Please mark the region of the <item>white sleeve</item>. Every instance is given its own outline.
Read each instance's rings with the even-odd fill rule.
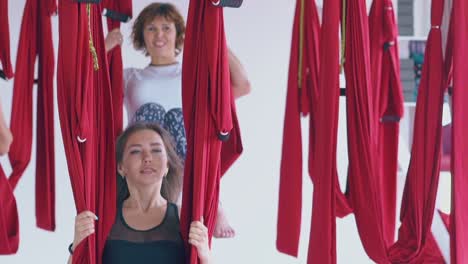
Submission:
[[[124,99],[126,96],[128,83],[129,81],[136,71],[136,69],[134,68],[125,68],[123,72],[123,87]]]

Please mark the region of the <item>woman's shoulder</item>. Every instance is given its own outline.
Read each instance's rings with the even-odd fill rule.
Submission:
[[[168,212],[170,212],[170,215],[174,216],[178,220],[179,220],[180,208],[178,204],[174,203],[168,201]]]
[[[123,73],[123,77],[124,83],[126,83],[137,73],[139,69],[135,68],[124,68]]]
[[[170,208],[172,210],[178,210],[179,206],[178,208],[178,205],[172,202],[169,202],[168,200],[167,205],[168,203],[168,208]]]
[[[132,76],[136,74],[142,70],[142,69],[131,67],[129,68],[124,68],[124,72],[123,70],[124,75],[124,79],[128,79]]]

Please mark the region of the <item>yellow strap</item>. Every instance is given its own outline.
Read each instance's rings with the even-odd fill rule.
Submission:
[[[342,12],[341,31],[341,51],[340,68],[340,72],[344,71],[343,70],[344,65],[345,61],[345,55],[346,35],[346,11],[346,0],[342,0]]]
[[[298,87],[300,90],[302,83],[302,72],[303,56],[304,28],[304,4],[305,6],[304,0],[299,0],[301,1],[300,12],[300,27],[299,38],[300,36],[299,45],[299,59],[298,78]]]
[[[89,46],[93,61],[93,66],[95,71],[99,70],[99,64],[96,50],[94,46],[92,34],[91,25],[91,5],[89,2],[86,7],[87,7],[88,22],[89,36]]]

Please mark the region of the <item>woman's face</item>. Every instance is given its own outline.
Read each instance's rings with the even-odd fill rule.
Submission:
[[[161,184],[164,176],[168,171],[168,161],[166,149],[163,141],[160,135],[152,130],[147,129],[138,131],[129,136],[124,150],[122,162],[118,166],[118,170],[121,175],[126,177],[129,184],[146,186],[147,185]]]
[[[175,23],[166,19],[165,17],[158,16],[144,26],[144,40],[146,49],[149,54],[151,58],[162,59],[174,59],[175,61],[176,54],[175,50],[176,46],[177,31],[176,30]]]

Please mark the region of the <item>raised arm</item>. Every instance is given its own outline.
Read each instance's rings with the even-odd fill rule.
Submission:
[[[240,61],[230,49],[228,49],[228,55],[230,74],[231,84],[234,96],[236,99],[250,93],[251,88],[250,86],[250,82],[248,79],[247,74]]]
[[[123,36],[119,28],[116,28],[109,32],[105,38],[105,48],[106,52],[108,52],[118,45],[122,45],[123,41]]]

